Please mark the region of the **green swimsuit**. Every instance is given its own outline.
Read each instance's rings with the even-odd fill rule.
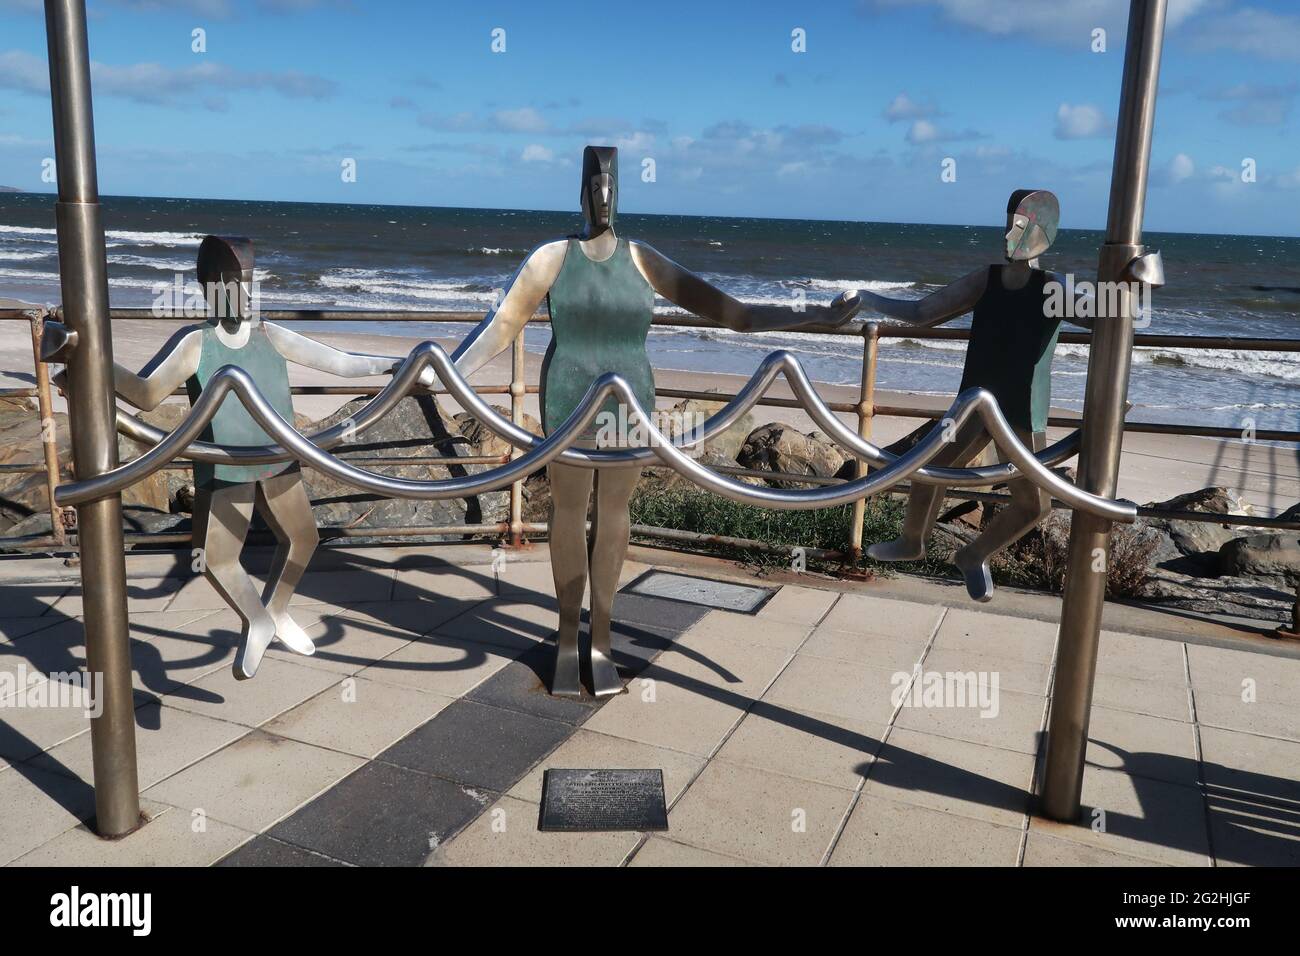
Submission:
[[[653,311],[654,291],[633,262],[627,240],[619,239],[615,252],[606,261],[592,261],[584,252],[578,239],[569,239],[563,266],[549,293],[548,300],[552,337],[541,371],[541,401],[544,431],[547,435],[560,426],[575,408],[594,379],[609,371],[625,377],[647,413],[655,409],[654,379],[645,348]],[[601,410],[621,416],[617,421],[626,421],[628,413],[612,398]],[[600,428],[601,418],[583,435],[590,440]]]
[[[250,330],[249,338],[242,347],[233,348],[220,341],[215,324],[207,323],[202,326],[202,348],[197,370],[187,381],[186,388],[191,402],[195,401],[217,371],[225,365],[239,366],[253,379],[258,389],[286,421],[293,423],[294,415],[286,362],[276,349],[260,322]],[[231,445],[263,445],[274,443],[246,410],[236,395],[229,393],[221,403],[215,416],[200,437],[205,441]],[[299,466],[293,461],[255,465],[225,465],[195,461],[194,480],[196,488],[212,488],[222,484],[241,483],[266,479]]]

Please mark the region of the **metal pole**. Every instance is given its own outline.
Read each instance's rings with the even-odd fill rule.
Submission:
[[[1078,511],[1072,517],[1067,578],[1062,606],[1057,661],[1046,754],[1042,809],[1049,818],[1073,822],[1079,814],[1090,712],[1107,576],[1111,523]],[[1167,0],[1131,0],[1106,238],[1100,253],[1099,280],[1117,282],[1127,264],[1142,253],[1141,237]],[[1079,486],[1093,493],[1113,497],[1117,486],[1136,307],[1134,291],[1125,285],[1117,298],[1118,315],[1098,315],[1090,351],[1078,476]]]
[[[524,338],[525,330],[521,329],[512,344],[512,371],[510,384],[511,406],[511,418],[514,425],[522,426],[526,391],[525,378],[525,357]],[[518,480],[511,484],[509,496],[509,547],[520,548],[525,545],[522,516],[522,498],[523,480]],[[513,446],[509,455],[512,460],[523,454],[522,450]]]
[[[69,422],[75,474],[80,481],[118,466],[110,327],[104,238],[98,199],[85,0],[45,0],[58,190],[56,210],[63,316],[78,338],[68,361]],[[121,836],[140,824],[132,683],[128,636],[124,550],[120,493],[78,505],[78,535],[80,548],[87,668],[95,683],[103,713],[91,721],[97,832],[104,837]]]
[[[863,326],[862,334],[864,338],[860,398],[856,411],[858,419],[858,436],[864,439],[871,439],[874,413],[874,392],[877,366],[879,339],[879,325],[873,321]],[[854,502],[851,520],[850,553],[855,564],[861,559],[866,502],[865,498]],[[855,478],[866,476],[868,469],[866,463],[858,458],[855,468]]]

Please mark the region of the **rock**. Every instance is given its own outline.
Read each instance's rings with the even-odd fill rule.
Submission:
[[[479,456],[508,455],[514,446],[499,437],[468,412],[462,412],[452,416],[453,428],[476,450],[471,454]],[[525,413],[521,425],[526,431],[539,436],[543,434],[541,423],[532,416]],[[510,410],[501,406],[492,406],[501,417],[510,419]]]
[[[1251,535],[1237,538],[1224,544],[1219,551],[1219,565],[1222,574],[1239,576],[1243,575],[1284,578],[1294,584],[1300,581],[1300,535],[1295,532]]]
[[[834,477],[849,460],[833,445],[810,435],[806,435],[785,424],[773,423],[761,427],[750,433],[737,456],[738,463],[743,467],[754,470],[813,476],[825,478]],[[786,479],[771,479],[770,483],[776,487],[800,488],[803,483]]]
[[[725,406],[726,402],[691,399],[685,399],[668,409],[657,411],[657,425],[668,437],[674,438],[701,425]],[[742,416],[735,424],[707,441],[700,453],[711,452],[716,458],[729,459],[734,464],[747,438],[754,429],[754,415],[750,412]]]
[[[386,498],[358,490],[311,469],[304,472],[318,526],[385,527],[437,526],[502,522],[508,519],[508,488],[466,499],[418,500]],[[478,455],[478,450],[457,431],[451,430],[433,395],[406,396],[378,423],[357,436],[354,442],[336,447],[332,452],[341,459],[376,458],[410,458]],[[362,467],[391,476],[429,480],[477,474],[496,466],[484,465],[436,465],[420,464],[389,466],[358,464]],[[367,399],[352,400],[313,428],[326,427],[354,415]],[[459,539],[464,535],[432,535],[406,539],[412,541]],[[358,542],[379,538],[357,538]]]
[[[191,523],[187,515],[172,514],[138,506],[123,506],[123,530],[130,534],[148,534],[178,532],[187,532]],[[50,515],[46,512],[38,512],[15,524],[5,531],[5,536],[48,536],[51,532]],[[164,544],[163,548],[174,548],[175,544]],[[15,549],[15,553],[21,553],[21,549]]]
[[[1220,524],[1174,519],[1146,518],[1144,525],[1167,534],[1178,554],[1191,557],[1215,554],[1226,543],[1241,535],[1240,527]],[[1206,514],[1249,515],[1253,513],[1251,506],[1238,494],[1225,487],[1209,487],[1161,502],[1148,503],[1146,507],[1160,510],[1197,512]],[[1166,546],[1160,550],[1158,560],[1164,561],[1176,559]],[[1199,565],[1209,568],[1214,567],[1214,562],[1204,559]]]
[[[1295,598],[1284,577],[1232,577],[1206,578],[1186,575],[1164,568],[1153,568],[1143,591],[1142,598],[1168,608],[1207,614],[1224,614],[1273,623],[1289,623]]]

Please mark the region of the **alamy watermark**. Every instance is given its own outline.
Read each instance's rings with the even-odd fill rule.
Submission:
[[[0,709],[19,708],[80,709],[87,718],[99,717],[103,711],[103,700],[99,689],[102,685],[102,675],[85,671],[43,673],[28,670],[25,664],[20,664],[15,672],[0,671]]]
[[[995,718],[999,712],[1000,672],[952,672],[924,671],[919,668],[913,672],[899,671],[892,675],[891,682],[894,688],[891,694],[891,702],[894,707],[927,708],[965,708],[978,709],[982,718]]]
[[[1064,274],[1064,283],[1054,278],[1044,284],[1044,313],[1047,318],[1092,320],[1101,317],[1113,317],[1121,315],[1121,303],[1126,292],[1134,302],[1134,324],[1141,329],[1149,326],[1152,312],[1151,287],[1148,283],[1130,282],[1076,280],[1073,274]]]

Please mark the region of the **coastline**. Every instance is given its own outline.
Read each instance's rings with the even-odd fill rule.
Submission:
[[[1120,494],[1139,503],[1164,500],[1215,484],[1239,491],[1260,516],[1272,516],[1300,501],[1300,456],[1292,449],[1240,441],[1167,435],[1131,434],[1125,436],[1119,487]],[[118,320],[114,325],[115,359],[132,368],[140,368],[173,331],[188,322]],[[308,334],[339,347],[380,354],[405,355],[421,338],[351,332],[312,332]],[[0,388],[32,385],[32,356],[27,336],[4,336],[0,344]],[[660,388],[733,392],[745,382],[746,375],[657,369],[656,382]],[[877,389],[876,401],[880,404],[916,406],[941,410],[950,403],[946,397]],[[801,410],[759,406],[752,412],[756,426],[772,422],[788,423],[805,432],[815,428]],[[384,384],[386,376],[344,380],[314,370],[291,367],[290,379],[293,385]],[[879,418],[874,422],[873,441],[886,445],[915,429],[919,419]],[[324,418],[349,399],[345,396],[297,396],[296,410],[315,419]],[[510,355],[507,350],[473,376],[474,383],[501,384],[509,381]],[[857,403],[858,387],[817,382],[819,394],[828,402]],[[537,383],[542,357],[529,351],[525,357],[527,383]],[[793,397],[783,381],[778,381],[769,393],[770,397]],[[0,308],[27,308],[32,304],[0,297]],[[537,395],[527,395],[525,411],[537,418]],[[506,395],[487,396],[492,405],[509,404]],[[450,351],[459,343],[457,339],[434,339]],[[445,396],[439,399],[451,413],[461,409]],[[657,407],[668,408],[679,400],[660,397]],[[856,417],[842,412],[838,417],[856,427]],[[1060,437],[1065,430],[1050,429],[1049,439]],[[55,394],[55,410],[63,410],[64,402]]]

